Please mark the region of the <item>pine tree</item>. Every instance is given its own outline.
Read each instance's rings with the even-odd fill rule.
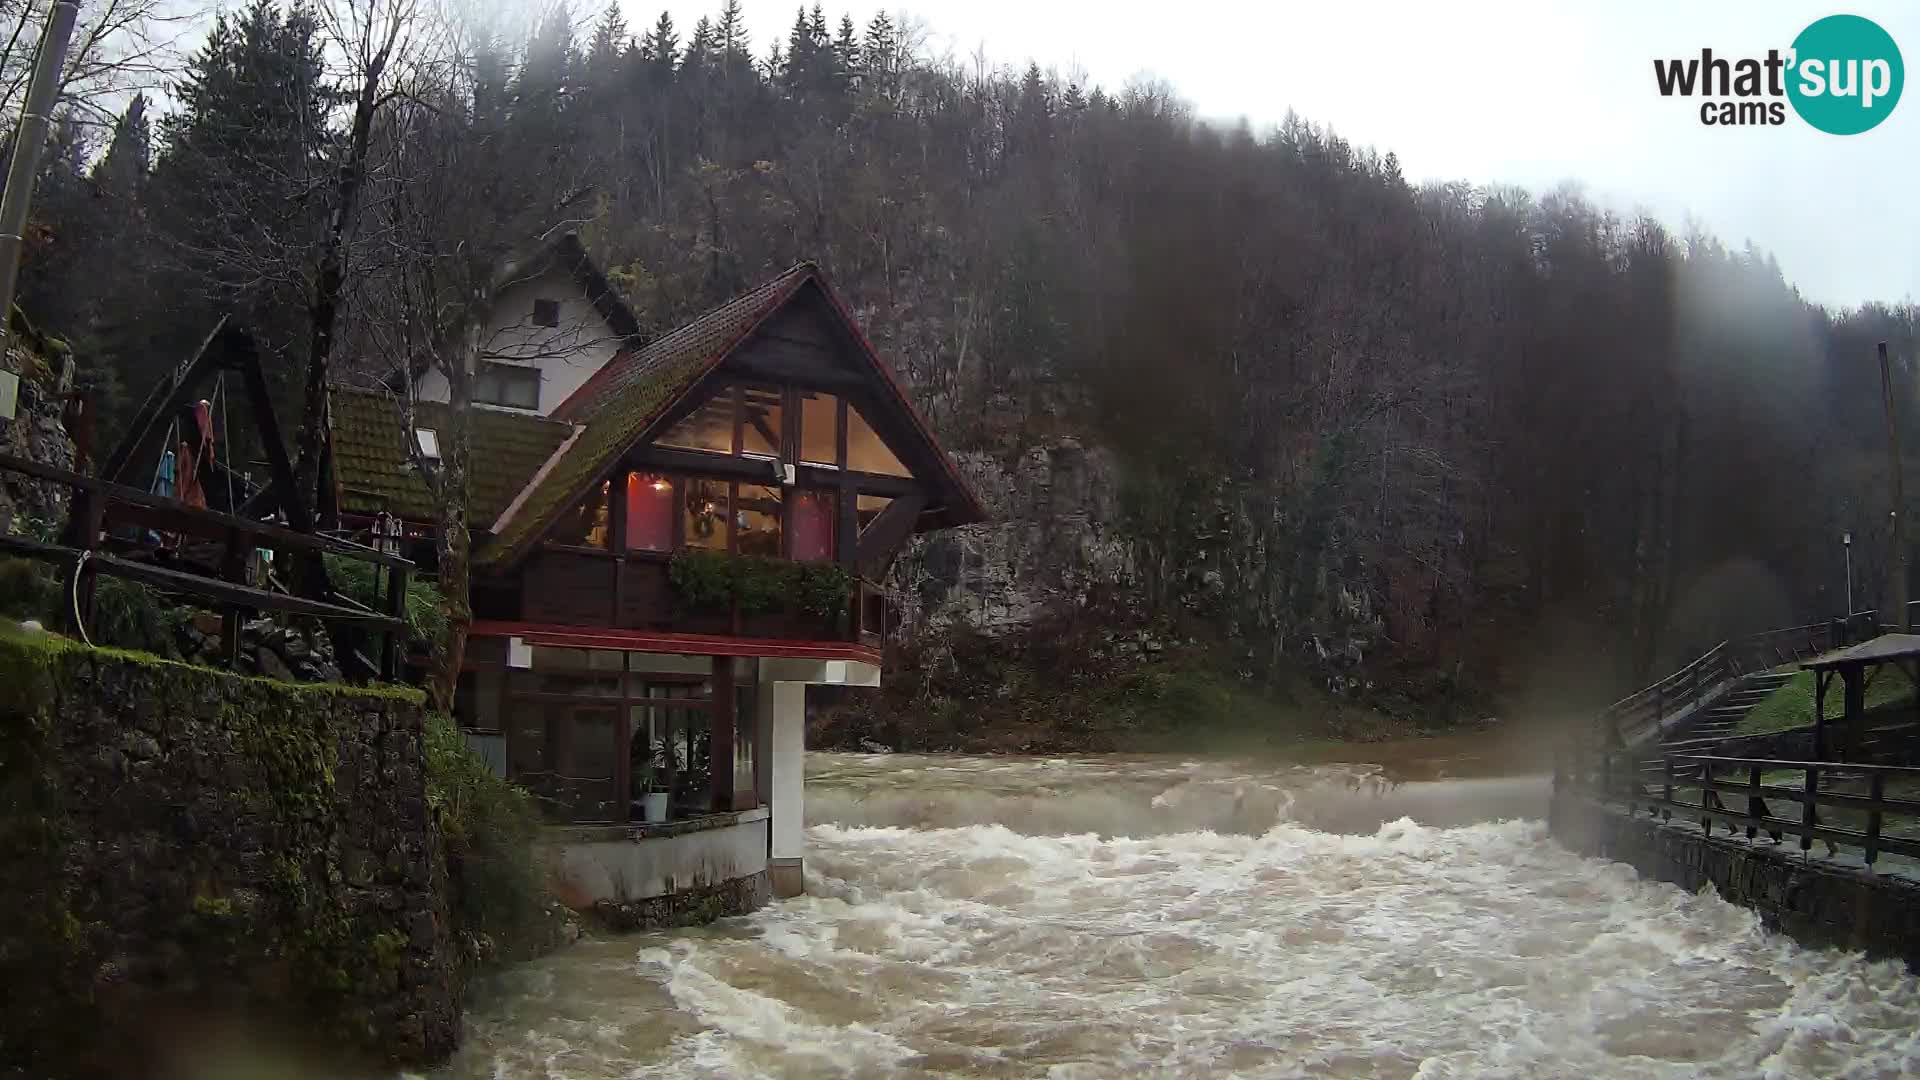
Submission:
[[[669,83],[679,59],[678,52],[678,37],[670,14],[662,10],[652,29],[645,37],[642,46],[642,57],[652,73],[652,83],[656,86],[663,86]]]
[[[722,60],[730,66],[744,65],[748,57],[748,40],[740,0],[725,0],[719,19],[713,28],[713,44],[719,50]]]
[[[610,78],[612,73],[618,69],[619,61],[629,45],[629,34],[627,24],[616,2],[609,5],[596,27],[589,46],[587,62],[595,80],[600,81]]]
[[[860,68],[860,47],[855,24],[849,15],[843,14],[833,46],[837,68],[849,80]]]

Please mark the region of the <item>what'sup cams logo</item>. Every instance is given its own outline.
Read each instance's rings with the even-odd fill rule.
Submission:
[[[1657,59],[1653,62],[1657,88],[1663,97],[1702,98],[1698,114],[1703,126],[1784,125],[1788,104],[1803,121],[1824,132],[1839,135],[1860,134],[1881,124],[1897,105],[1905,82],[1901,53],[1890,35],[1874,21],[1855,15],[1832,15],[1810,24],[1796,37],[1788,50],[1769,49],[1765,57],[1728,59],[1704,47],[1697,58]]]

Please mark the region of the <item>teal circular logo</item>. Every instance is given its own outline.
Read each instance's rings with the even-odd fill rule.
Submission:
[[[1793,68],[1787,91],[1794,110],[1807,122],[1823,132],[1840,135],[1858,134],[1874,128],[1892,112],[1900,97],[1905,77],[1900,51],[1890,35],[1875,22],[1856,15],[1832,15],[1808,25],[1793,42]]]

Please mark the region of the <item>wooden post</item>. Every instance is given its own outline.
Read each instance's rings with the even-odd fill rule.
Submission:
[[[1702,814],[1700,819],[1704,833],[1711,836],[1712,818],[1709,812],[1717,801],[1711,785],[1714,779],[1713,762],[1702,761],[1701,766],[1701,804]]]
[[[229,604],[222,609],[222,654],[228,669],[237,671],[239,667],[243,632],[241,607]],[[245,550],[243,539],[235,529],[228,529],[225,537],[221,569],[222,577],[229,582],[244,584],[245,564]]]
[[[1834,755],[1836,760],[1852,760],[1856,756],[1847,752],[1864,724],[1864,667],[1855,666],[1842,670],[1843,688],[1843,717],[1838,731],[1837,748],[1841,752]]]
[[[1752,840],[1756,838],[1760,824],[1765,812],[1765,807],[1760,795],[1761,779],[1761,766],[1755,765],[1749,767],[1749,790],[1748,809],[1749,823],[1746,829],[1747,840]]]
[[[1671,808],[1674,798],[1674,774],[1675,766],[1673,756],[1669,754],[1663,754],[1663,805],[1661,809],[1661,820],[1671,820]]]
[[[734,810],[734,761],[737,732],[733,658],[716,656],[713,661],[709,751],[710,761],[710,812]]]
[[[89,489],[76,487],[73,491],[68,524],[62,539],[65,545],[90,554],[98,542],[105,514],[106,499],[103,494]],[[84,623],[92,621],[94,573],[83,561],[64,568],[62,574],[62,623],[68,633],[80,633]]]
[[[404,566],[394,566],[389,569],[386,614],[403,621],[402,628],[388,628],[383,634],[380,673],[382,680],[390,682],[397,681],[399,673],[401,654],[405,644],[406,632],[404,624],[409,583],[409,569]]]
[[[1900,450],[1896,419],[1895,400],[1888,357],[1887,342],[1878,343],[1877,352],[1881,376],[1890,460],[1890,474],[1892,505],[1891,516],[1893,552],[1892,567],[1893,578],[1891,596],[1895,609],[1891,623],[1909,633],[1913,627],[1908,606],[1908,557],[1904,537],[1904,500]]]
[[[1826,743],[1824,699],[1831,673],[1826,670],[1816,671],[1816,688],[1813,727],[1814,760],[1819,761],[1826,761]]]
[[[1809,765],[1804,769],[1805,775],[1803,810],[1803,827],[1800,843],[1803,853],[1810,851],[1812,843],[1812,831],[1817,823],[1816,805],[1819,769],[1817,765]]]
[[[1867,865],[1871,868],[1877,859],[1882,824],[1885,772],[1876,768],[1871,775],[1870,784],[1870,796],[1871,803],[1864,844],[1864,858]]]

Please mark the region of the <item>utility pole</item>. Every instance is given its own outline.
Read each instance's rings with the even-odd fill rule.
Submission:
[[[1893,577],[1891,599],[1896,609],[1894,623],[1905,633],[1911,630],[1911,618],[1908,606],[1908,555],[1905,542],[1904,517],[1904,502],[1900,452],[1896,420],[1895,402],[1888,356],[1887,342],[1878,343],[1878,355],[1889,444],[1892,498],[1892,536],[1893,550],[1892,568]]]
[[[11,313],[23,240],[39,163],[50,125],[50,114],[59,96],[61,72],[77,13],[76,0],[55,0],[39,44],[27,96],[14,135],[14,150],[0,202],[0,342],[10,335]],[[70,372],[62,371],[62,379],[70,378]]]

